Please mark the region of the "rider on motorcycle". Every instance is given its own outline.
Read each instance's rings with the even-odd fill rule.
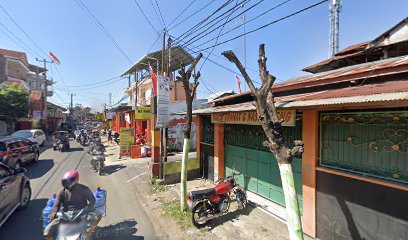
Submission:
[[[96,200],[91,190],[86,186],[78,183],[79,177],[79,173],[75,170],[71,170],[64,174],[61,180],[63,188],[58,192],[53,208],[52,212],[49,217],[51,222],[44,230],[44,236],[48,239],[53,239],[53,237],[57,235],[57,228],[59,223],[57,219],[55,218],[58,211],[61,209],[64,211],[71,211],[80,210],[85,208],[92,209],[89,213],[89,220],[92,225],[91,232],[95,229],[101,218],[102,217],[100,213],[94,209],[94,205]]]

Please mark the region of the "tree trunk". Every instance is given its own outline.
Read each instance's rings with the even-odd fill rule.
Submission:
[[[186,211],[188,208],[186,200],[187,192],[187,164],[189,152],[190,144],[190,139],[188,138],[184,138],[183,153],[182,157],[181,170],[181,180],[180,189],[181,193],[180,200],[180,207],[182,211]]]
[[[303,234],[299,206],[294,181],[292,166],[292,160],[294,156],[300,156],[303,152],[303,142],[295,139],[293,148],[288,148],[283,135],[282,125],[276,110],[272,88],[274,82],[276,78],[267,71],[264,45],[262,43],[259,48],[259,59],[258,61],[260,77],[262,81],[261,88],[256,88],[241,63],[232,51],[226,51],[222,53],[227,59],[235,64],[240,71],[248,85],[253,95],[258,116],[267,139],[264,143],[274,155],[277,160],[280,172],[283,190],[285,198],[287,217],[287,223],[289,235],[291,240],[303,240]]]
[[[284,193],[286,208],[287,222],[289,234],[291,240],[302,240],[303,238],[302,227],[301,223],[300,212],[297,195],[294,182],[294,178],[293,171],[291,163],[278,163],[279,168],[281,177],[282,185]]]

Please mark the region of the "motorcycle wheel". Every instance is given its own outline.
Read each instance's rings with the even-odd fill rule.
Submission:
[[[246,208],[248,202],[247,199],[245,192],[241,188],[237,188],[236,191],[236,196],[238,203],[238,208],[241,209],[241,210]]]
[[[198,220],[199,218],[203,216],[206,211],[206,208],[205,210],[203,202],[200,202],[193,208],[192,213],[192,222],[195,227],[200,228],[204,227],[210,220],[207,221],[203,223],[199,223]]]
[[[102,175],[102,166],[99,162],[98,167],[98,174],[101,175]]]

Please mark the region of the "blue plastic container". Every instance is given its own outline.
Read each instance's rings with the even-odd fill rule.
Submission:
[[[52,213],[52,209],[55,201],[56,199],[56,194],[54,194],[47,202],[47,203],[45,207],[42,211],[43,228],[45,228],[51,221],[49,219],[50,214]]]
[[[106,213],[106,190],[102,189],[99,186],[96,191],[93,193],[95,197],[95,203],[94,207],[100,214],[105,215]]]

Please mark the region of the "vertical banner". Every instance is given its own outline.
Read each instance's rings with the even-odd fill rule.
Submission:
[[[130,156],[131,145],[135,144],[134,143],[135,138],[134,133],[134,129],[132,128],[120,128],[120,156]]]
[[[158,87],[157,100],[157,120],[156,127],[161,128],[167,127],[168,123],[170,119],[169,107],[170,93],[170,79],[167,77],[159,76],[158,79],[158,84],[157,89]]]

